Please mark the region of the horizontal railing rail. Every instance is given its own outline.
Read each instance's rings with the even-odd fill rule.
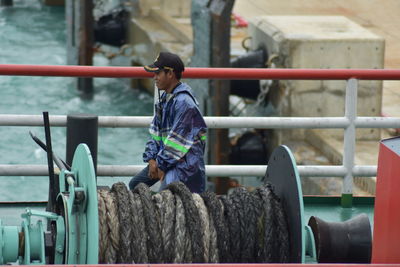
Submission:
[[[206,165],[206,172],[208,176],[224,177],[225,176],[251,176],[264,177],[268,165]],[[321,165],[298,165],[299,174],[304,177],[342,177],[346,174],[346,170],[343,166]],[[48,169],[47,165],[24,165],[4,164],[0,166],[0,176],[44,176],[48,175]],[[97,165],[97,176],[114,177],[130,177],[140,172],[146,165]],[[377,167],[375,166],[362,165],[359,166],[355,165],[352,171],[352,175],[356,177],[372,177],[376,176]]]
[[[253,79],[257,80],[268,79],[303,80],[347,80],[351,79],[370,80],[400,80],[400,70],[394,69],[280,69],[276,68],[272,69],[260,68],[196,68],[186,67],[182,78],[199,79],[228,79],[232,80]],[[72,66],[50,65],[29,65],[7,64],[0,64],[0,75],[23,76],[45,76],[68,77],[88,77],[111,78],[152,78],[153,74],[145,71],[142,67],[110,67],[88,66]]]
[[[345,128],[351,124],[345,117],[221,117],[205,116],[204,118],[208,128],[247,128],[270,129],[293,129],[297,128],[312,129],[326,129]],[[148,127],[152,117],[150,116],[98,116],[98,127],[120,128],[141,127]],[[42,115],[28,115],[6,114],[0,114],[0,126],[43,126],[43,119]],[[357,117],[354,123],[357,128],[400,128],[400,118],[388,117]],[[67,123],[67,115],[49,115],[50,125],[56,127],[65,127]]]

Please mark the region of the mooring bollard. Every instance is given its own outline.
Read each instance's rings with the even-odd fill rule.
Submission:
[[[67,140],[66,145],[66,158],[67,164],[72,165],[72,161],[76,147],[81,143],[85,143],[89,147],[93,160],[94,168],[97,173],[97,157],[98,135],[98,117],[94,115],[86,114],[76,114],[72,115],[67,115],[67,132],[66,136]]]

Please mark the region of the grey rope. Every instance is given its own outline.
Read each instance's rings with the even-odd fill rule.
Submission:
[[[199,211],[200,217],[201,230],[203,234],[204,257],[203,259],[205,263],[209,263],[209,250],[210,238],[209,219],[209,215],[207,209],[203,200],[199,194],[195,193],[192,195],[196,206]]]
[[[283,206],[280,200],[273,190],[271,190],[274,211],[276,223],[277,231],[278,248],[277,249],[278,253],[277,262],[280,263],[285,263],[289,262],[290,252],[289,238],[288,227],[286,216],[284,212]],[[267,186],[272,187],[268,183]]]
[[[155,217],[157,218],[158,226],[159,224],[159,229],[162,229],[163,221],[163,215],[161,210],[162,208],[162,201],[163,203],[162,195],[160,194],[155,194],[151,196],[154,205],[155,211]]]
[[[106,191],[102,191],[101,193],[107,210],[106,215],[106,220],[108,228],[108,243],[109,245],[105,252],[104,262],[107,264],[112,264],[116,263],[117,259],[117,251],[119,247],[120,238],[119,233],[119,222],[117,210],[116,205],[114,199],[115,198],[113,193]]]
[[[238,217],[239,221],[239,227],[240,231],[237,233],[240,237],[240,253],[237,258],[238,262],[246,262],[246,257],[245,253],[246,247],[244,247],[245,241],[248,237],[246,236],[247,232],[246,225],[247,221],[246,216],[246,212],[244,208],[243,202],[245,201],[244,191],[246,191],[244,188],[240,187],[236,188],[235,188],[230,196],[233,205]]]
[[[148,257],[150,263],[162,263],[163,256],[162,253],[162,241],[160,232],[159,223],[156,215],[156,210],[153,204],[150,191],[147,185],[143,183],[139,183],[133,190],[134,193],[138,193],[141,199],[143,208],[143,214],[145,221],[145,226],[147,230],[149,236],[147,241]]]
[[[217,241],[217,230],[216,230],[213,218],[209,214],[209,224],[210,234],[209,253],[209,262],[212,263],[218,263],[219,261],[219,253]]]
[[[152,196],[148,187],[144,184],[139,184],[132,192],[128,191],[124,183],[115,183],[110,191],[98,190],[99,228],[99,263],[133,262],[138,263],[199,263],[250,262],[282,263],[290,261],[290,241],[286,216],[282,203],[278,197],[273,191],[270,184],[250,192],[243,188],[235,188],[230,195],[217,197],[214,193],[205,192],[200,195],[191,193],[183,183],[171,183],[166,190]]]
[[[99,227],[99,256],[98,254],[99,259],[99,263],[103,263],[105,262],[104,257],[108,239],[108,229],[106,219],[106,207],[102,196],[100,191],[97,192],[98,202],[98,207]]]
[[[173,263],[178,263],[189,262],[184,260],[185,252],[190,255],[190,263],[191,261],[191,242],[188,242],[188,244],[186,247],[186,240],[190,240],[190,238],[187,238],[186,227],[185,213],[182,201],[179,195],[174,195],[175,199],[175,212],[176,210],[175,217],[175,242]]]
[[[174,247],[175,243],[173,238],[175,233],[175,200],[173,195],[170,190],[163,190],[160,194],[163,200],[161,208],[161,212],[162,224],[161,233],[164,249],[164,262],[172,262],[174,254]]]
[[[119,251],[117,259],[117,263],[132,263],[133,259],[132,260],[131,245],[132,236],[131,219],[131,210],[129,192],[126,186],[123,182],[119,182],[112,185],[111,192],[115,193],[117,204],[119,221],[120,225],[120,236]]]
[[[273,196],[270,187],[266,186],[260,190],[265,200],[264,205],[264,211],[263,209],[264,215],[264,243],[263,241],[264,246],[263,253],[262,262],[273,263],[277,261],[276,253],[277,247],[277,236],[274,217],[273,204]]]
[[[205,204],[207,206],[209,215],[212,216],[215,228],[217,232],[217,240],[219,255],[219,262],[223,263],[227,262],[229,251],[229,238],[227,229],[225,223],[225,221],[222,210],[222,203],[218,199],[214,193],[208,191],[201,194]]]
[[[237,256],[240,255],[240,229],[239,220],[235,210],[229,197],[224,195],[219,197],[219,198],[223,205],[224,209],[224,217],[226,222],[229,239],[229,258],[227,258],[227,262],[238,262]]]
[[[133,258],[135,263],[148,263],[147,248],[147,242],[148,236],[147,231],[145,227],[145,223],[143,213],[142,203],[139,195],[130,191],[130,196],[132,205],[131,207],[132,221],[131,219],[132,225],[132,237],[131,250],[133,254]]]
[[[191,238],[192,248],[192,258],[193,256],[192,263],[202,263],[203,261],[204,250],[203,241],[203,235],[200,229],[200,217],[199,212],[196,207],[194,203],[192,195],[188,188],[181,182],[174,182],[169,184],[167,188],[171,190],[174,194],[178,194],[182,200],[185,212],[186,223],[186,227],[188,231]]]

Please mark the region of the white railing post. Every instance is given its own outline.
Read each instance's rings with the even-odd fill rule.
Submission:
[[[352,205],[353,174],[354,162],[355,149],[356,133],[356,124],[355,124],[357,116],[357,99],[358,79],[349,79],[347,82],[345,94],[346,95],[345,102],[345,118],[349,121],[349,125],[345,128],[344,133],[344,143],[343,147],[344,151],[343,156],[343,165],[346,170],[346,174],[344,178],[343,183],[342,196],[341,203],[343,207],[351,207]]]

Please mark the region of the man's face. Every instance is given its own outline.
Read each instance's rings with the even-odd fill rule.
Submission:
[[[172,79],[172,73],[171,71],[165,72],[166,71],[161,71],[159,72],[154,74],[154,79],[157,87],[161,90],[168,90],[171,85]]]

